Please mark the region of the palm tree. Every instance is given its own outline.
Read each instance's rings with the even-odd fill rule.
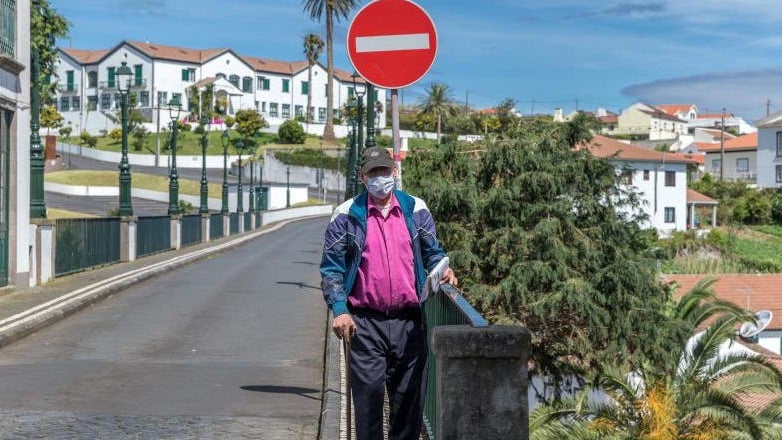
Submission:
[[[333,78],[334,74],[333,57],[333,23],[335,18],[338,22],[342,18],[346,18],[359,4],[359,0],[303,0],[304,11],[309,14],[311,19],[320,21],[325,14],[326,20],[326,30],[327,40],[326,44],[327,52],[327,70],[328,74],[327,95],[326,124],[324,130],[323,138],[329,140],[335,140],[333,121]]]
[[[443,117],[454,116],[458,110],[458,105],[452,97],[452,93],[451,89],[448,85],[441,83],[432,83],[427,90],[425,95],[420,101],[418,107],[419,112],[426,115],[433,115],[436,119],[436,125],[437,141],[439,144],[441,133]]]
[[[603,439],[692,440],[707,439],[748,439],[779,438],[775,434],[782,419],[782,397],[759,410],[749,410],[738,399],[754,392],[782,392],[782,374],[771,362],[748,350],[725,350],[732,342],[737,324],[753,319],[751,313],[732,304],[716,299],[710,286],[715,280],[709,279],[699,283],[674,304],[667,314],[694,329],[705,328],[681,344],[682,350],[678,356],[672,356],[663,371],[640,368],[630,375],[611,368],[594,381],[593,387],[561,405],[536,408],[531,417],[531,439],[538,440],[574,438],[592,438],[595,432]],[[598,390],[607,397],[599,402],[589,398],[589,393]]]
[[[308,62],[308,92],[306,113],[306,123],[312,123],[312,116],[310,109],[312,106],[312,68],[318,61],[318,56],[322,53],[325,43],[319,35],[311,33],[304,36],[304,53]]]

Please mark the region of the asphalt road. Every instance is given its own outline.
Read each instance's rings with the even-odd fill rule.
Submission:
[[[320,412],[326,309],[320,293],[318,267],[325,224],[324,218],[293,223],[224,254],[183,267],[134,286],[45,329],[0,350],[0,438],[176,438],[210,438],[315,439]]]

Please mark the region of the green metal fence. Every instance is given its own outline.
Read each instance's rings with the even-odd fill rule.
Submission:
[[[185,215],[181,217],[181,246],[183,247],[199,243],[202,241],[202,217],[200,213],[195,215]]]
[[[260,228],[262,225],[262,215],[260,212],[256,212],[258,213],[255,213],[255,222],[256,228]]]
[[[230,216],[229,228],[229,232],[231,235],[236,234],[239,232],[239,214],[237,213],[231,213]]]
[[[251,216],[254,214],[249,213],[245,213],[243,216],[244,227],[244,231],[250,231],[251,227]]]
[[[212,214],[210,217],[210,240],[219,238],[223,237],[223,214]]]
[[[468,325],[474,327],[485,327],[490,324],[465,300],[453,286],[447,284],[441,286],[441,292],[430,299],[424,304],[427,328],[427,340],[431,341],[432,332],[434,327],[445,325]],[[428,368],[427,387],[424,405],[424,423],[430,440],[436,439],[435,425],[438,402],[436,396],[436,371],[437,363],[430,346]]]
[[[169,216],[153,216],[151,217],[139,217],[137,223],[136,239],[137,241],[137,256],[141,257],[164,251],[171,249],[171,220]]]
[[[94,266],[113,263],[120,261],[120,227],[121,223],[120,218],[90,218],[88,219],[57,219],[55,225],[55,243],[56,248],[55,265],[55,277],[84,270]]]

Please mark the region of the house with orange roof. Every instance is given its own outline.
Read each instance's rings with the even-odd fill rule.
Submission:
[[[662,140],[674,140],[680,135],[687,134],[687,121],[683,120],[676,116],[667,113],[654,106],[638,102],[623,110],[617,118],[617,128],[610,134],[615,135],[633,135],[653,141]]]
[[[698,116],[698,107],[693,104],[661,104],[653,106],[669,115],[685,121],[690,121],[696,119]]]
[[[229,48],[196,49],[145,42],[125,40],[109,49],[91,50],[64,48],[58,49],[57,78],[57,107],[67,122],[76,132],[87,131],[93,134],[119,127],[116,116],[120,99],[115,78],[117,69],[124,63],[133,71],[131,90],[139,109],[151,123],[149,129],[156,131],[170,123],[167,108],[170,101],[177,99],[186,106],[185,110],[197,119],[203,108],[220,104],[227,115],[232,115],[242,109],[256,109],[273,127],[294,118],[310,113],[315,124],[324,124],[326,118],[327,70],[319,63],[312,67],[312,85],[308,77],[308,63],[304,61],[289,62],[239,54]],[[350,72],[335,68],[332,94],[335,117],[339,117],[339,110],[353,94],[353,82]],[[189,100],[190,95],[201,92],[207,86],[214,87],[215,101],[206,104],[199,99]],[[365,97],[375,102],[385,102],[385,90],[376,88],[374,97]],[[382,127],[386,118],[381,114],[376,120]],[[311,93],[312,105],[307,109],[307,98]]]
[[[733,132],[740,135],[749,134],[757,132],[757,128],[743,119],[743,118],[732,113],[727,112],[725,113],[707,113],[699,114],[697,118],[688,122],[689,129],[692,131],[697,128],[710,128],[718,130],[722,127],[725,127],[725,130]]]
[[[714,207],[711,224],[716,224],[716,201],[696,199],[696,195],[703,196],[695,192],[688,193],[687,184],[687,167],[697,165],[694,155],[662,152],[638,146],[600,135],[594,135],[592,141],[586,147],[593,155],[611,160],[622,177],[623,184],[634,189],[643,201],[641,208],[648,218],[646,226],[655,228],[663,237],[674,231],[683,231],[697,222],[693,206],[709,205]]]
[[[754,184],[757,179],[757,159],[758,133],[752,133],[729,139],[724,139],[718,142],[695,143],[699,152],[705,155],[705,171],[719,179],[721,175],[725,180],[740,181]],[[725,161],[723,167],[722,162],[723,156]]]

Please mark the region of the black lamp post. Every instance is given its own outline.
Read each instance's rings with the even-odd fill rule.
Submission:
[[[290,166],[286,166],[286,207],[290,207]]]
[[[249,212],[252,213],[255,211],[254,188],[254,157],[251,155],[249,159],[250,169],[250,179],[248,195],[249,195]]]
[[[31,131],[30,144],[30,218],[46,218],[46,210],[44,198],[44,153],[39,132],[40,126],[40,52],[36,45],[31,46],[32,54],[32,69],[31,74],[32,78],[31,95],[31,116],[30,125]]]
[[[376,147],[375,130],[375,107],[374,103],[375,87],[371,83],[368,84],[366,89],[367,95],[366,118],[366,142],[365,144],[366,148]]]
[[[263,184],[263,159],[258,170],[259,172],[258,185],[256,188],[256,207],[258,211],[262,211],[266,208],[262,202]]]
[[[169,178],[169,202],[168,215],[176,215],[180,213],[178,192],[179,188],[178,182],[177,157],[177,145],[178,123],[181,107],[179,100],[175,98],[169,102],[169,114],[171,119],[172,127],[171,143],[172,157]]]
[[[242,175],[242,158],[241,156],[244,145],[242,139],[238,139],[236,143],[237,149],[239,154],[238,163],[238,174],[237,197],[237,213],[243,213],[243,198]]]
[[[200,120],[201,129],[202,131],[201,135],[202,161],[202,168],[200,186],[200,202],[199,213],[204,214],[209,214],[208,201],[208,184],[206,172],[206,152],[208,145],[207,130],[207,126],[209,119],[203,116]]]
[[[229,134],[227,130],[224,130],[221,136],[221,143],[223,148],[224,168],[222,188],[221,199],[221,214],[225,215],[229,212],[228,205],[228,194],[227,171],[227,149],[230,139]]]
[[[356,138],[356,155],[354,179],[354,195],[360,192],[362,185],[360,177],[360,165],[362,153],[363,139],[363,98],[366,92],[366,84],[362,77],[361,82],[357,81],[360,77],[358,73],[354,72],[352,75],[352,79],[354,87],[354,92],[357,98],[357,130],[354,135]]]
[[[121,100],[120,104],[121,108],[121,158],[119,166],[119,184],[120,188],[119,201],[119,216],[124,217],[133,216],[131,197],[131,179],[130,166],[128,160],[128,127],[129,95],[133,73],[124,60],[115,73],[117,88],[120,94]]]

